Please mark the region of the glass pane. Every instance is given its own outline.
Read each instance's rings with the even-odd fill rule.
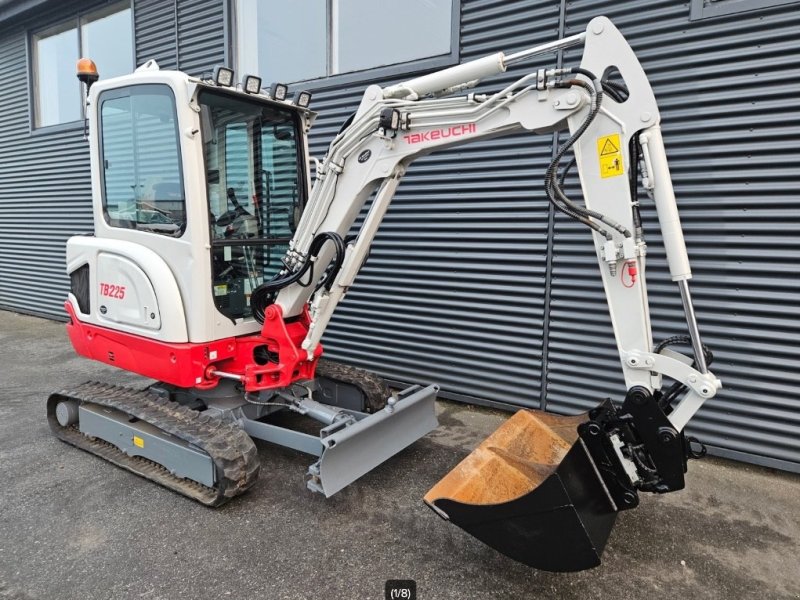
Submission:
[[[185,209],[178,142],[178,133],[174,97],[167,86],[159,85],[134,86],[127,90],[101,93],[101,129],[104,188],[104,206],[107,220],[111,226],[132,228],[179,237],[185,228]]]
[[[75,75],[75,65],[78,42],[77,29],[74,27],[57,33],[35,38],[35,74],[36,126],[47,126],[81,119],[81,94],[78,81]]]
[[[132,34],[131,13],[130,7],[122,10],[113,6],[103,11],[95,13],[82,20],[81,32],[82,56],[90,58],[96,63],[100,77],[104,79],[125,75],[131,73],[134,67]]]
[[[334,71],[338,73],[365,69],[446,54],[451,52],[452,0],[383,0],[379,2],[372,0],[330,0],[336,3],[338,13],[335,39],[337,44]]]
[[[327,60],[326,15],[326,0],[297,0],[290,2],[283,0],[239,0],[237,4],[237,44],[239,51],[239,69],[243,72],[248,72],[262,76],[266,83],[277,81],[286,83],[325,76]]]
[[[294,232],[294,226],[299,220],[298,175],[297,149],[293,123],[284,122],[262,127],[261,141],[264,211],[267,221],[265,225],[271,237],[291,237]]]
[[[275,109],[255,100],[235,98],[208,90],[202,92],[199,98],[202,125],[213,252],[213,292],[217,306],[222,313],[233,318],[250,316],[249,298],[253,289],[279,272],[288,239],[292,236],[302,207],[301,198],[297,122],[292,113]]]

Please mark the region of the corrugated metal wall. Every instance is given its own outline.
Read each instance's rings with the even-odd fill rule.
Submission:
[[[64,319],[63,303],[69,283],[64,271],[64,251],[67,238],[75,233],[92,231],[90,182],[88,150],[80,123],[65,128],[31,131],[30,91],[26,79],[4,76],[0,81],[0,263],[0,307]],[[220,0],[181,0],[169,2],[158,0],[135,0],[133,4],[137,65],[154,57],[162,68],[180,68],[197,75],[223,61],[225,32],[224,3]],[[104,3],[76,2],[49,3],[0,33],[0,66],[4,73],[28,73],[28,31],[65,21]]]
[[[0,68],[7,76],[0,78],[0,232],[0,306],[22,311],[61,317],[68,280],[64,272],[64,245],[67,238],[75,232],[91,231],[91,196],[89,184],[89,160],[81,125],[69,130],[39,135],[30,133],[29,79],[19,75],[28,72],[28,45],[27,28],[41,28],[59,21],[58,16],[43,11],[0,33]],[[65,17],[86,4],[78,2],[63,2]]]
[[[790,76],[800,67],[795,39],[800,20],[796,5],[689,22],[690,4],[661,0],[598,1],[508,0],[461,0],[461,60],[469,60],[498,49],[513,50],[556,38],[561,27],[575,33],[597,14],[610,16],[632,43],[651,78],[662,108],[666,141],[695,272],[694,290],[701,327],[716,356],[714,370],[725,380],[725,390],[705,407],[690,427],[719,453],[800,471],[800,402],[796,398],[800,357],[796,347],[800,277],[794,272],[800,257],[798,183],[800,116],[794,98],[800,90]],[[367,264],[324,339],[328,353],[372,368],[397,381],[434,381],[442,384],[445,396],[540,407],[544,387],[549,408],[574,413],[609,395],[619,396],[623,386],[594,255],[587,232],[549,211],[540,183],[552,150],[548,136],[514,136],[439,153],[417,161],[403,182]],[[74,232],[91,230],[88,158],[80,129],[43,134],[29,132],[28,89],[12,78],[2,78],[0,92],[0,306],[58,317],[68,281],[62,272],[64,240]],[[134,0],[137,64],[154,57],[163,68],[180,67],[196,75],[224,59],[226,42],[224,0]],[[684,331],[677,292],[667,276],[651,210],[648,206],[649,278],[656,339]],[[312,139],[312,151],[320,157],[340,124],[355,107],[367,81],[317,90],[313,107],[321,113]],[[27,27],[34,27],[34,19],[0,32],[0,64],[6,73],[26,70]],[[56,5],[64,16],[84,5],[73,1]],[[497,88],[520,73],[519,69],[491,82]]]

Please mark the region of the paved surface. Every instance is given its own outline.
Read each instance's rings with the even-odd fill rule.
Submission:
[[[141,384],[142,379],[74,357],[61,324],[0,311],[0,584],[0,599],[40,599],[145,598],[381,599],[386,578],[415,578],[420,599],[541,598],[800,598],[800,477],[718,460],[692,462],[687,490],[662,497],[645,496],[639,509],[621,515],[599,568],[574,575],[532,571],[491,551],[466,534],[436,518],[420,501],[422,494],[502,420],[501,414],[442,402],[441,428],[328,501],[305,490],[302,477],[310,457],[259,442],[262,476],[251,492],[219,510],[207,509],[51,438],[44,417],[44,400],[53,389],[94,378],[125,384]]]

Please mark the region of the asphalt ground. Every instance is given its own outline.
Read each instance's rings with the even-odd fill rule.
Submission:
[[[382,599],[387,579],[414,579],[419,599],[548,598],[585,600],[592,598],[800,598],[800,476],[714,459],[691,462],[686,490],[658,497],[644,494],[639,508],[620,515],[599,568],[578,573],[556,574],[532,570],[498,554],[437,517],[420,501],[424,493],[504,419],[501,413],[441,401],[439,429],[330,499],[306,491],[302,476],[312,459],[300,453],[258,442],[262,473],[253,490],[220,509],[209,509],[54,439],[45,421],[45,400],[52,391],[90,379],[141,386],[146,380],[74,356],[61,324],[0,310],[0,599],[334,599]]]

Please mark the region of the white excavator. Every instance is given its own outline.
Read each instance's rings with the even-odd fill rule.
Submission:
[[[311,94],[302,90],[289,99],[285,84],[263,87],[260,77],[246,75],[237,82],[231,69],[220,67],[201,77],[161,69],[151,60],[129,75],[101,81],[92,60],[80,59],[77,76],[85,83],[95,233],[72,237],[67,244],[69,338],[78,354],[158,381],[141,390],[91,382],[52,394],[46,406],[50,426],[58,438],[209,506],[219,506],[252,486],[260,469],[253,438],[292,448],[315,457],[305,476],[308,489],[329,497],[437,427],[434,384],[392,391],[377,374],[323,359],[321,340],[335,310],[354,282],[402,177],[417,158],[437,150],[519,132],[566,134],[544,176],[544,190],[555,208],[585,225],[594,242],[626,386],[585,414],[566,417],[528,409],[517,412],[428,492],[423,500],[438,514],[509,557],[542,570],[571,571],[597,566],[618,512],[637,507],[640,492],[663,493],[683,489],[688,458],[701,457],[705,448],[682,433],[688,421],[722,384],[707,368],[712,357],[701,341],[688,287],[691,273],[661,134],[659,110],[647,78],[632,49],[609,19],[598,17],[583,33],[513,53],[502,52],[386,87],[369,85],[356,112],[341,127],[321,163],[309,158],[307,134],[316,114],[309,110]],[[689,331],[656,343],[652,339],[645,275],[646,247],[640,211],[642,201],[654,203],[671,276],[681,296]],[[558,68],[542,65],[494,93],[469,92],[479,83],[513,65],[582,44],[581,65]],[[564,179],[574,165],[580,178],[583,201],[568,198]]]

